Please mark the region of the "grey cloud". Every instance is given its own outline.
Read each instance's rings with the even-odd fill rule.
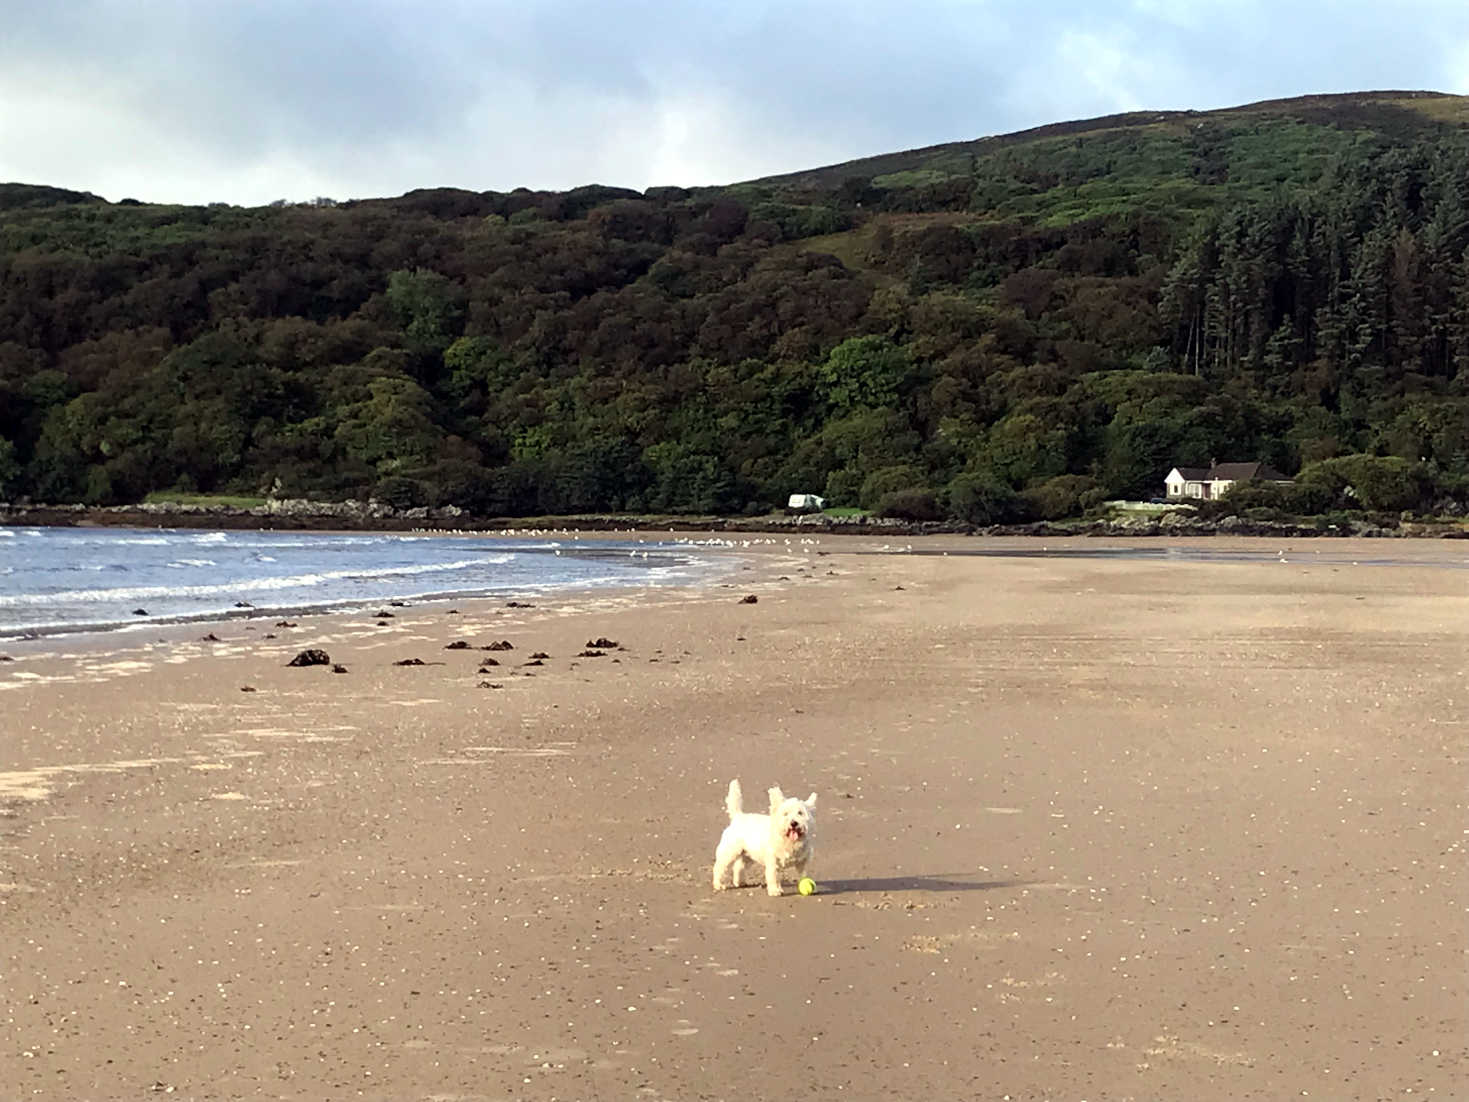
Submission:
[[[1204,108],[1284,95],[1390,86],[1469,91],[1469,6],[1438,0],[1398,4],[1134,0],[1129,4],[981,2],[705,2],[701,0],[524,0],[520,3],[426,0],[420,3],[156,0],[143,6],[93,0],[68,4],[14,4],[0,48],[0,177],[187,201],[305,198],[324,187],[343,198],[447,184],[476,188],[565,187],[593,180],[628,185],[717,182],[1136,107]]]

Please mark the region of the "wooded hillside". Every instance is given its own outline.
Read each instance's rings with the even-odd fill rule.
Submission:
[[[1302,478],[1302,490],[1264,503],[1309,512],[1352,506],[1462,513],[1469,483],[1469,105],[1462,97],[1402,92],[1283,101],[1218,112],[1135,114],[892,155],[723,188],[487,193],[427,189],[392,199],[239,208],[162,206],[18,184],[0,185],[0,497],[103,504],[134,501],[155,490],[380,498],[395,504],[454,504],[493,516],[616,511],[756,513],[799,491],[915,517],[948,515],[979,521],[1070,515],[1111,496],[1156,496],[1170,466],[1259,459]]]

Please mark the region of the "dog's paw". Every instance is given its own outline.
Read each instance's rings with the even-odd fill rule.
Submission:
[[[783,890],[777,886],[775,887],[767,887],[767,892],[770,897],[779,897],[783,895]]]

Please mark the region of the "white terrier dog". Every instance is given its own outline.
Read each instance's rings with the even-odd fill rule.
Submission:
[[[805,801],[784,797],[779,787],[769,788],[770,813],[743,813],[741,788],[738,779],[730,783],[725,805],[730,819],[717,847],[713,869],[713,888],[740,887],[746,860],[763,865],[767,890],[769,896],[780,896],[782,874],[790,870],[797,880],[806,875],[813,856],[814,808],[818,796],[813,792]],[[727,872],[731,883],[724,884]]]

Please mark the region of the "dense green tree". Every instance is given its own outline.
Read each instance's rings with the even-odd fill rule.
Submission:
[[[0,500],[8,500],[13,487],[19,485],[19,477],[23,468],[17,458],[15,445],[9,440],[0,435]]]
[[[432,397],[412,380],[403,377],[385,376],[368,381],[365,398],[343,407],[334,435],[348,456],[373,467],[382,474],[389,474],[426,463],[435,453],[443,435],[434,422]]]
[[[862,409],[874,409],[893,406],[897,403],[899,392],[910,377],[912,366],[907,353],[883,336],[848,338],[833,349],[821,366],[819,374],[823,396],[835,414],[844,415]]]

